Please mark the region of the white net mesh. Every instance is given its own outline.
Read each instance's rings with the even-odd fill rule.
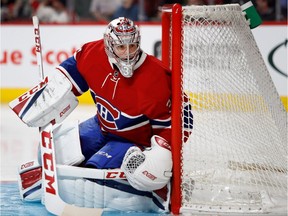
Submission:
[[[183,8],[182,29],[182,52],[183,91],[189,96],[192,107],[193,117],[189,122],[193,125],[192,133],[186,143],[183,141],[182,154],[182,212],[188,211],[244,212],[253,213],[286,212],[287,198],[287,116],[255,41],[239,5],[224,5],[220,6],[191,6]],[[183,124],[183,128],[188,126]],[[185,139],[183,130],[183,139]]]

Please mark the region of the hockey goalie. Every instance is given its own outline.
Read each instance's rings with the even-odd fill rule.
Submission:
[[[84,44],[74,55],[61,63],[50,76],[46,78],[36,86],[9,104],[11,108],[25,124],[31,127],[40,127],[53,123],[53,138],[55,145],[56,162],[58,170],[58,180],[60,195],[65,202],[75,205],[87,207],[121,211],[144,211],[165,212],[169,211],[169,182],[171,177],[172,161],[170,146],[171,114],[171,78],[170,70],[163,65],[158,59],[144,52],[140,47],[140,32],[138,26],[132,21],[123,16],[110,22],[102,39]],[[23,200],[34,201],[41,199],[41,176],[43,161],[39,160],[34,160],[19,168],[19,179],[20,193]],[[96,115],[79,124],[63,121],[75,108],[78,104],[77,96],[81,95],[89,89],[96,106]],[[111,180],[96,177],[96,171],[103,170],[119,170],[120,167],[123,172],[110,173]]]

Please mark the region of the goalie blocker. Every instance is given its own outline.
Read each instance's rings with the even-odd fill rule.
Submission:
[[[16,99],[10,102],[9,106],[17,115],[24,123],[31,127],[41,127],[46,125],[51,122],[53,124],[62,122],[78,105],[78,100],[71,90],[72,90],[72,85],[70,81],[61,73],[55,73],[55,75],[50,77],[46,77],[36,86],[32,88],[26,92]]]

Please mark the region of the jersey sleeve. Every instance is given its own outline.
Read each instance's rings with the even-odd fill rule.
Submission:
[[[78,96],[81,95],[89,89],[89,87],[87,83],[81,74],[78,70],[77,65],[77,63],[74,57],[72,56],[60,64],[57,68],[59,70],[69,79],[73,86],[73,93]]]

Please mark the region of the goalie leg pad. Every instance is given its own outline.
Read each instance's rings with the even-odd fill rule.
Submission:
[[[63,122],[62,124],[58,124],[53,127],[53,137],[55,146],[56,164],[67,165],[72,165],[76,166],[82,163],[85,159],[82,153],[81,148],[79,136],[79,125],[78,121],[75,121],[71,122]],[[39,144],[38,153],[38,160],[40,164],[42,164],[41,153],[41,148]]]
[[[84,157],[81,151],[81,148],[79,136],[79,125],[78,121],[74,121],[76,122],[64,122],[60,125],[56,125],[53,130],[53,135],[55,146],[56,162],[57,164],[68,165],[78,165],[83,162],[85,158]]]
[[[19,188],[20,196],[23,201],[34,202],[39,202],[41,201],[42,189],[42,168],[36,159],[22,164],[18,167],[18,184]]]
[[[153,192],[139,191],[130,186],[126,180],[122,179],[93,179],[93,177],[88,177],[94,175],[95,169],[84,168],[65,166],[58,166],[58,178],[60,194],[64,201],[71,204],[83,207],[87,207],[102,208],[106,211],[130,211],[153,212],[162,213],[169,212],[170,192],[170,187],[166,187],[159,191]],[[82,169],[86,169],[85,176],[83,173]],[[105,170],[97,170],[98,172],[102,171],[105,172]],[[91,171],[91,175],[87,173]]]

